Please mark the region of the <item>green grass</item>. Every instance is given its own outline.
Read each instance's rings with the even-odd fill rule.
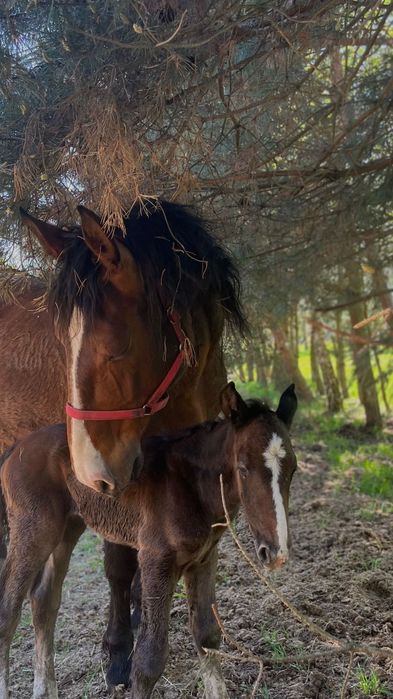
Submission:
[[[388,464],[380,463],[374,460],[366,459],[362,463],[363,472],[360,476],[357,482],[357,487],[360,492],[375,497],[390,499],[393,495],[393,466]]]
[[[362,566],[361,566],[364,570],[375,571],[381,568],[382,560],[381,558],[367,558],[369,559],[362,560]]]
[[[184,579],[180,579],[177,584],[176,590],[174,594],[174,598],[178,600],[183,600],[187,598],[185,587]]]
[[[391,435],[383,433],[383,431],[369,433],[362,431],[362,423],[352,419],[347,430],[348,420],[344,415],[330,416],[321,414],[318,408],[318,403],[308,408],[298,420],[298,440],[301,446],[311,449],[317,445],[330,465],[335,476],[337,488],[344,482],[350,485],[355,492],[361,493],[380,500],[393,500],[393,440]],[[366,513],[363,518],[368,518]]]
[[[280,659],[286,657],[286,651],[283,644],[279,638],[277,632],[262,627],[261,632],[261,638],[264,644],[270,652],[273,658]]]
[[[393,445],[387,442],[382,444],[364,445],[351,444],[349,448],[343,445],[342,450],[330,449],[329,460],[336,471],[351,481],[352,488],[356,491],[374,498],[393,500]],[[388,454],[392,454],[389,459]]]
[[[393,503],[383,501],[379,502],[373,501],[366,506],[358,510],[357,514],[361,520],[370,521],[374,520],[377,514],[379,516],[391,517],[393,514]]]
[[[90,530],[86,530],[79,542],[78,547],[79,554],[84,558],[86,557],[87,563],[90,569],[93,573],[104,572],[104,557],[102,539],[96,534]]]
[[[393,693],[389,691],[385,684],[381,680],[375,671],[371,670],[368,674],[365,670],[358,670],[358,686],[361,692],[366,695],[377,696],[385,696],[392,697]]]

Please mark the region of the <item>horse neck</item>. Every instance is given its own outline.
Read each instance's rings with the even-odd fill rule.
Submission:
[[[224,365],[221,341],[223,326],[223,315],[218,305],[217,310],[209,319],[202,309],[195,309],[191,319],[181,318],[182,326],[186,334],[190,339],[197,353],[195,366],[185,366],[181,375],[169,389],[170,400],[163,411],[153,416],[147,429],[146,436],[153,435],[186,428],[208,419],[214,419],[220,411],[218,396],[226,382],[226,373]],[[173,342],[173,329],[169,328],[166,334],[166,341],[169,347]],[[162,371],[164,376],[175,356]]]

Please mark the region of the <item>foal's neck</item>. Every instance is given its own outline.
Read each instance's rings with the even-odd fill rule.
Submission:
[[[131,484],[117,500],[95,492],[83,485],[71,473],[67,480],[67,486],[85,522],[108,540],[138,547],[138,537],[141,524],[146,514],[146,507],[156,499],[148,497],[159,489],[161,478],[167,480],[169,489],[175,489],[177,483],[181,482],[184,496],[195,504],[195,508],[204,512],[205,520],[218,521],[225,517],[220,485],[220,474],[223,478],[225,501],[230,515],[235,514],[239,503],[239,495],[236,483],[233,447],[233,429],[229,420],[216,423],[208,423],[192,428],[185,433],[167,438],[153,438],[148,441],[146,452],[146,467],[142,472],[139,480]],[[162,501],[159,506],[164,507]],[[150,512],[149,517],[155,514]]]
[[[199,506],[205,511],[206,516],[210,516],[215,520],[224,516],[220,479],[222,475],[225,501],[230,512],[235,512],[239,504],[240,499],[236,481],[233,445],[233,427],[229,419],[215,422],[209,422],[191,429],[188,434],[167,441],[163,458],[157,457],[157,468],[162,467],[164,462],[168,478],[174,481],[181,479],[187,489],[197,498]],[[154,488],[154,474],[151,474],[151,487]]]

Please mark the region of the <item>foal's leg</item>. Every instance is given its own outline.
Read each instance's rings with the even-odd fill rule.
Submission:
[[[217,560],[217,548],[215,545],[206,561],[201,564],[190,567],[184,574],[187,593],[191,629],[201,662],[201,670],[207,699],[227,699],[228,695],[218,659],[207,655],[204,649],[218,649],[221,639],[221,632],[211,607],[216,603],[215,589]]]
[[[70,515],[62,539],[50,555],[43,568],[36,580],[31,591],[31,602],[35,635],[34,691],[33,695],[34,699],[57,699],[58,695],[55,677],[54,660],[54,637],[55,627],[58,611],[61,601],[62,587],[72,552],[85,527],[83,520],[78,515]]]
[[[138,567],[137,551],[129,547],[110,543],[105,541],[104,549],[105,553],[105,571],[110,587],[110,608],[108,625],[104,636],[103,643],[104,649],[109,653],[109,664],[107,672],[107,681],[110,688],[119,685],[128,686],[130,674],[134,639],[133,635],[130,611],[131,595],[131,584]],[[139,608],[133,613],[139,615]]]
[[[7,533],[6,510],[5,502],[1,490],[1,482],[0,484],[0,570],[2,566],[7,555]]]
[[[141,550],[139,557],[142,585],[142,614],[140,627],[134,653],[131,678],[131,699],[149,699],[156,683],[164,669],[168,655],[168,634],[169,618],[171,602],[179,574],[170,557],[160,557],[156,550],[151,553]]]
[[[11,528],[8,553],[0,572],[0,699],[8,699],[9,650],[20,616],[23,601],[40,570],[56,544],[56,531],[49,535],[47,529],[42,533],[39,521],[35,522],[28,517],[20,517]]]

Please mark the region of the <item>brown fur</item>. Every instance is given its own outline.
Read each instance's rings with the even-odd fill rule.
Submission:
[[[66,381],[64,348],[54,335],[51,322],[46,310],[37,310],[37,300],[45,291],[45,287],[39,280],[27,279],[25,289],[17,295],[15,302],[1,302],[0,307],[0,378],[1,394],[0,417],[0,448],[1,452],[35,429],[64,419],[64,404],[66,396]]]
[[[24,595],[31,590],[36,638],[36,697],[54,698],[53,636],[62,583],[72,549],[84,526],[79,516],[108,540],[138,548],[143,597],[141,626],[133,658],[131,695],[133,699],[148,699],[165,665],[170,604],[177,580],[184,574],[188,597],[191,627],[199,654],[203,658],[203,648],[218,646],[220,635],[211,607],[215,600],[216,545],[225,528],[211,526],[224,520],[219,477],[222,473],[226,503],[232,517],[242,502],[257,548],[261,540],[269,543],[273,568],[277,549],[277,534],[269,471],[262,456],[274,432],[281,436],[285,450],[280,481],[284,502],[288,502],[289,487],[296,463],[285,424],[278,418],[285,415],[285,409],[275,414],[262,405],[246,406],[230,383],[223,393],[222,407],[232,418],[215,423],[205,423],[176,436],[148,440],[145,446],[145,466],[139,480],[129,485],[117,500],[95,492],[79,483],[71,471],[64,424],[43,429],[21,441],[4,463],[1,472],[1,480],[10,522],[10,543],[8,555],[0,575],[0,673],[6,674],[8,648],[13,636]],[[39,693],[44,667],[49,668],[45,693]],[[238,470],[239,456],[247,465],[247,474]],[[228,409],[228,394],[233,398]]]

